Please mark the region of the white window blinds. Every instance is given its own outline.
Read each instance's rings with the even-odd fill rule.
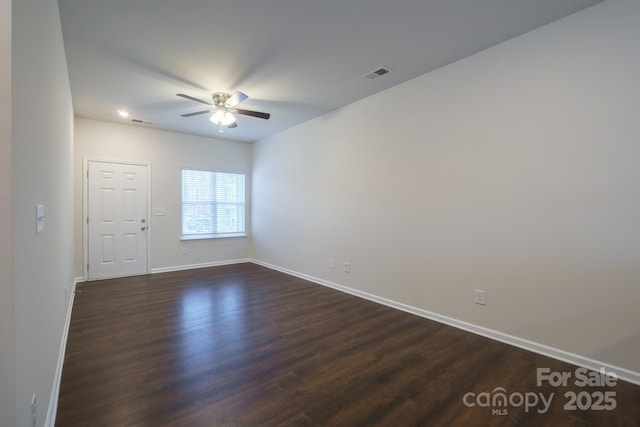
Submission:
[[[188,238],[224,237],[226,236],[245,235],[245,175],[182,169],[182,236]]]

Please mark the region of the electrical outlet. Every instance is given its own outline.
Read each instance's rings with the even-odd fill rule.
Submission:
[[[344,272],[346,273],[350,273],[351,271],[351,264],[349,262],[345,262],[344,265]]]
[[[474,298],[475,304],[484,305],[486,305],[486,294],[485,290],[475,289],[474,294]]]
[[[37,407],[36,394],[34,393],[32,397],[31,406],[31,423],[32,427],[36,427],[37,415]]]
[[[329,269],[335,269],[335,261],[333,259],[329,259],[328,262]]]

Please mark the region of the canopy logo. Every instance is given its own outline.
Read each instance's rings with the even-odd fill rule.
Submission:
[[[551,393],[546,397],[544,393],[528,392],[524,393],[516,392],[510,394],[502,387],[497,387],[491,392],[482,392],[477,394],[473,392],[466,393],[463,397],[463,403],[468,407],[472,407],[476,406],[483,407],[491,407],[493,415],[508,415],[508,407],[519,407],[524,406],[526,412],[528,413],[531,409],[536,408],[538,413],[542,414],[547,412],[556,393]],[[537,408],[541,404],[542,408]]]
[[[492,390],[478,393],[472,392],[465,393],[462,399],[465,406],[470,407],[480,407],[491,408],[492,415],[506,416],[509,412],[509,408],[515,408],[524,407],[525,414],[534,409],[541,414],[547,413],[556,394],[555,392],[546,393],[533,391],[508,393],[504,387],[497,387]],[[577,368],[572,372],[568,371],[564,372],[552,371],[548,368],[536,368],[536,386],[541,387],[547,384],[553,387],[566,387],[573,386],[582,388],[603,387],[616,387],[618,379],[617,375],[602,368],[598,372],[583,368]],[[569,390],[562,394],[566,401],[562,409],[571,411],[582,410],[611,411],[617,407],[616,392],[609,390],[605,391],[597,390],[593,391],[585,390],[577,391]]]

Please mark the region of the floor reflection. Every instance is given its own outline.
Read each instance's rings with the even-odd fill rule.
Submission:
[[[245,295],[241,284],[233,283],[226,283],[215,286],[209,284],[193,287],[184,292],[181,301],[178,337],[181,339],[176,343],[179,347],[181,368],[183,375],[192,375],[213,369],[214,365],[224,363],[224,359],[241,357],[246,349],[246,314],[244,310],[244,303]]]

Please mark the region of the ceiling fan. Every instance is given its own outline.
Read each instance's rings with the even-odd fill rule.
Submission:
[[[234,114],[238,114],[265,119],[269,119],[271,114],[256,111],[233,108],[238,104],[248,98],[247,94],[237,91],[232,94],[221,92],[217,92],[212,94],[213,103],[184,94],[177,94],[177,96],[214,107],[209,109],[181,115],[183,117],[190,117],[202,114],[211,113],[210,120],[219,126],[219,132],[223,134],[223,127],[232,128],[237,127],[236,120]]]

